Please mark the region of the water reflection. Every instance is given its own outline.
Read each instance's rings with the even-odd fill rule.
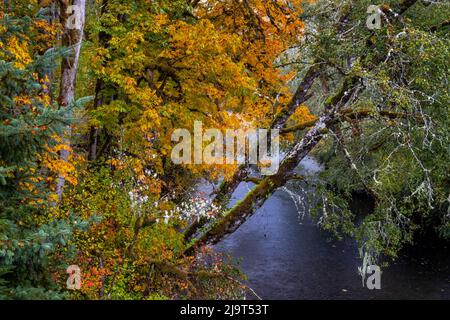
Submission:
[[[360,261],[355,241],[348,239],[341,241],[329,241],[329,237],[318,229],[317,224],[306,215],[299,222],[299,212],[290,195],[280,190],[273,195],[256,214],[237,231],[218,245],[219,250],[227,251],[236,260],[241,259],[241,268],[249,277],[248,284],[264,299],[450,299],[450,257],[445,246],[428,245],[405,250],[396,262],[383,269],[381,290],[369,290],[362,287],[362,280],[357,271]],[[313,159],[308,158],[302,163],[308,173],[313,173],[320,169]],[[236,192],[235,200],[243,196],[252,185],[242,184]]]

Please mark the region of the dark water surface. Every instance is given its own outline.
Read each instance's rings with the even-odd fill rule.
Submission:
[[[280,190],[269,199],[261,209],[238,230],[218,245],[219,249],[228,252],[234,259],[239,260],[241,269],[248,277],[248,284],[262,299],[450,299],[450,259],[449,250],[443,244],[437,245],[430,244],[405,250],[396,262],[391,262],[389,267],[382,269],[381,290],[370,290],[362,286],[362,279],[358,273],[358,267],[361,263],[354,240],[348,239],[341,241],[329,241],[329,236],[319,230],[317,224],[309,219],[308,214],[299,219],[299,211],[289,194]],[[304,167],[311,172],[318,170],[317,164],[311,159],[306,159],[303,163]],[[242,197],[248,189],[248,185],[241,185],[235,196],[237,198]]]

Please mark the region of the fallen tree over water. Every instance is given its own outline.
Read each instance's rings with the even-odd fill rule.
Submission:
[[[185,253],[192,254],[198,248],[206,244],[214,244],[235,231],[252,216],[277,189],[285,185],[293,176],[292,172],[304,158],[318,146],[331,138],[335,152],[341,154],[350,174],[354,176],[358,184],[376,197],[377,211],[363,223],[359,230],[352,230],[353,235],[359,240],[363,254],[376,258],[380,251],[391,255],[404,243],[410,241],[413,228],[408,215],[417,213],[415,208],[406,214],[403,202],[420,195],[426,203],[424,211],[434,210],[435,197],[429,170],[417,153],[420,147],[424,152],[435,152],[430,145],[426,145],[428,136],[438,137],[438,143],[444,143],[448,138],[442,130],[445,125],[438,126],[434,107],[443,106],[442,101],[434,100],[425,87],[420,90],[418,85],[408,85],[408,70],[422,61],[413,61],[414,53],[403,38],[413,37],[424,27],[409,22],[405,16],[414,7],[419,7],[413,14],[417,15],[427,7],[412,0],[408,0],[389,5],[380,6],[380,15],[388,26],[380,31],[376,30],[362,35],[354,30],[363,27],[353,14],[354,7],[353,3],[336,4],[339,14],[327,28],[335,31],[325,39],[337,47],[344,46],[352,48],[347,56],[342,55],[343,50],[325,54],[326,48],[317,49],[309,45],[326,57],[316,58],[312,66],[300,82],[295,96],[285,113],[275,118],[271,128],[279,128],[283,134],[310,128],[304,136],[291,147],[283,161],[277,174],[261,179],[248,194],[221,217],[209,224],[205,221],[192,225],[185,235],[190,244]],[[397,152],[408,152],[408,161],[417,163],[417,171],[413,174],[421,177],[407,195],[394,194],[389,190],[384,190],[376,175],[380,172],[389,171],[389,167],[381,166]],[[376,144],[387,147],[384,163],[376,158],[379,168],[367,171],[364,157],[368,157],[369,151],[355,159],[349,150],[369,140],[379,131],[390,130],[390,137],[380,137]],[[291,110],[308,101],[323,106],[317,120],[292,127],[285,127]],[[225,205],[241,182],[247,180],[250,174],[248,167],[242,166],[229,181],[223,182],[216,195],[216,204]],[[325,78],[326,85],[322,82],[323,91],[327,92],[334,86],[336,92],[324,100],[318,99],[312,101],[312,81]],[[374,239],[367,239],[367,232],[380,234]],[[342,132],[350,132],[352,140],[347,142]],[[336,204],[324,201],[323,208]],[[429,97],[424,103],[418,96]],[[340,40],[335,42],[329,39],[333,36]],[[366,145],[360,150],[369,150]],[[434,37],[430,32],[425,36]],[[316,62],[323,66],[318,69]],[[319,37],[318,42],[325,40]]]

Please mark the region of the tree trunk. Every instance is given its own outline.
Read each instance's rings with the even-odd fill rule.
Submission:
[[[290,102],[286,107],[277,114],[270,127],[270,129],[282,129],[285,125],[287,121],[295,112],[295,111],[311,97],[310,90],[314,82],[320,75],[320,68],[318,65],[314,65],[308,70]],[[214,201],[215,204],[223,207],[229,200],[234,192],[243,180],[244,181],[250,175],[250,168],[246,165],[241,165],[230,180],[222,182],[216,194]],[[194,235],[207,223],[207,219],[200,219],[192,224],[184,233],[185,240],[187,240]]]
[[[227,213],[223,219],[217,222],[190,247],[184,252],[191,255],[199,246],[207,244],[216,244],[226,236],[234,232],[260,208],[271,194],[286,183],[290,178],[292,172],[298,165],[321,140],[327,128],[331,127],[335,123],[341,109],[346,105],[359,89],[358,83],[360,78],[350,78],[345,80],[343,86],[339,92],[329,100],[325,107],[326,110],[314,126],[305,136],[301,141],[297,143],[286,157],[280,166],[279,171],[275,175],[266,177],[241,201],[231,209]]]
[[[93,126],[90,129],[89,139],[88,154],[88,161],[96,161],[98,154],[98,146],[100,133],[100,129]],[[93,104],[93,109],[95,110],[102,106],[105,102],[103,91],[105,88],[105,84],[104,79],[98,78],[96,83],[94,103]],[[99,32],[99,43],[102,48],[107,49],[109,48],[109,43],[111,36],[103,30]],[[106,14],[109,2],[109,0],[103,0],[101,7],[101,16]],[[106,66],[109,60],[105,60],[102,62],[102,66]]]
[[[60,20],[64,29],[61,40],[61,45],[69,50],[69,54],[62,58],[61,69],[60,91],[58,99],[59,105],[64,108],[70,107],[74,100],[75,95],[76,77],[80,52],[82,43],[85,18],[86,0],[72,0],[72,6],[78,7],[74,12],[68,11],[71,7],[70,2],[66,0],[60,0]],[[61,200],[65,180],[64,176],[60,176],[57,184],[56,193]],[[71,128],[66,129],[65,144],[70,145]],[[61,159],[67,160],[70,153],[66,150],[61,150]],[[68,110],[69,118],[72,112]],[[77,18],[73,15],[79,15]]]
[[[214,226],[199,238],[194,243],[186,252],[191,253],[202,243],[213,244],[219,241],[228,234],[233,232],[253,214],[277,188],[281,187],[288,180],[289,172],[295,168],[300,162],[317,144],[322,139],[323,133],[323,129],[333,125],[338,119],[338,113],[358,88],[354,85],[358,80],[357,78],[345,79],[343,89],[326,103],[326,110],[322,116],[304,138],[297,144],[294,147],[285,159],[280,167],[279,171],[276,175],[266,178],[237,205],[231,209],[223,220],[216,222]],[[273,124],[274,128],[280,129],[290,116],[289,111],[295,112],[297,106],[296,103],[303,103],[301,99],[309,100],[308,92],[316,78],[320,76],[320,70],[315,69],[310,69],[308,73],[299,87],[289,107],[282,113],[276,117]],[[244,179],[248,176],[248,172],[247,168],[243,166],[238,170],[230,181],[223,183],[216,198],[221,202],[226,202],[231,196],[234,191]],[[397,19],[418,1],[416,0],[405,0],[390,8],[384,7],[382,9],[389,18]],[[204,226],[207,222],[203,222],[192,225],[185,233],[186,240],[197,233],[200,228]],[[312,75],[311,79],[308,74]]]

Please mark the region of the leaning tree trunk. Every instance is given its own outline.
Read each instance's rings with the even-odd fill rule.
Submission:
[[[281,130],[286,124],[288,120],[295,112],[303,104],[312,96],[311,92],[311,88],[314,82],[320,75],[320,67],[316,64],[309,68],[302,81],[299,85],[293,97],[287,106],[280,111],[275,117],[275,118],[271,124],[270,129],[276,129]],[[231,179],[222,183],[216,196],[216,200],[217,204],[223,204],[228,200],[239,185],[243,181],[248,177],[250,171],[249,171],[247,166],[240,167]]]
[[[234,232],[259,209],[273,192],[284,185],[293,177],[292,172],[298,165],[322,139],[326,130],[334,124],[339,116],[339,113],[355,94],[359,88],[358,83],[360,78],[354,77],[345,80],[343,86],[335,96],[327,103],[325,112],[316,123],[314,127],[309,131],[301,141],[297,143],[283,161],[277,174],[265,178],[241,201],[226,213],[224,218],[218,221],[191,246],[186,250],[185,254],[192,254],[199,246],[215,244],[222,240],[225,236]]]
[[[342,89],[335,95],[326,101],[325,111],[320,118],[302,140],[295,145],[285,158],[281,165],[277,174],[264,179],[241,201],[226,213],[225,217],[213,224],[208,230],[192,243],[184,253],[191,254],[200,246],[206,244],[214,244],[222,240],[225,236],[234,232],[263,205],[267,198],[276,190],[290,180],[291,173],[298,165],[322,139],[325,131],[339,121],[339,114],[354,94],[358,93],[359,87],[358,83],[362,80],[357,77],[345,78]],[[417,0],[405,0],[392,7],[382,6],[383,13],[390,19],[397,19],[402,16],[405,12],[417,2]],[[372,68],[383,60],[376,59],[371,67]]]
[[[64,55],[61,65],[61,71],[60,90],[58,100],[59,105],[64,108],[69,108],[74,101],[75,95],[76,77],[80,52],[82,43],[85,18],[86,0],[73,0],[71,5],[69,0],[60,0],[60,20],[64,29],[61,40],[61,45],[69,51],[67,55]],[[60,200],[65,182],[65,178],[60,175],[57,185],[56,192]],[[71,128],[66,129],[65,144],[70,145]],[[61,150],[61,159],[68,160],[69,154],[69,150]],[[67,115],[72,115],[69,109]]]
[[[316,79],[320,74],[320,66],[315,64],[310,67],[303,78],[289,104],[277,114],[271,124],[270,129],[277,129],[281,130],[286,124],[288,120],[295,112],[303,104],[312,96],[311,89]],[[242,181],[248,178],[250,174],[250,167],[242,164],[229,180],[222,182],[214,198],[214,203],[219,206],[224,207]],[[205,226],[208,220],[204,218],[196,221],[185,230],[184,237],[187,241],[198,232],[201,228]]]

